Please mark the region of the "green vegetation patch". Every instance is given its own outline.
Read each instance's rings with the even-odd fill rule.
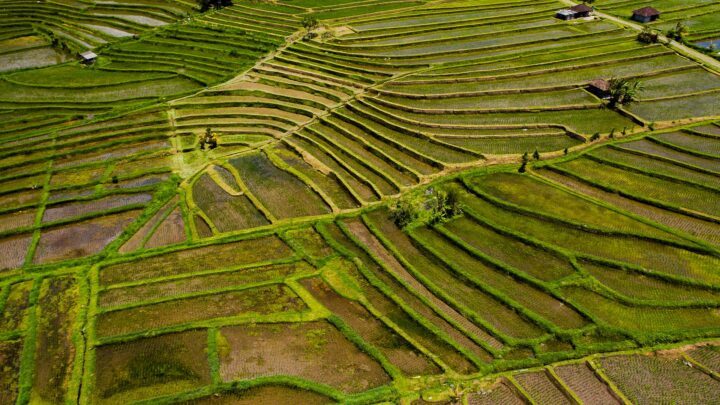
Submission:
[[[103,268],[100,272],[100,283],[105,285],[158,277],[223,268],[288,257],[293,253],[276,235],[217,245],[212,245],[179,251],[151,257],[143,260],[113,265]]]
[[[94,401],[119,404],[134,400],[146,399],[165,394],[178,392],[211,384],[210,371],[205,351],[207,338],[206,330],[198,330],[140,339],[131,342],[99,347],[95,349],[97,365],[103,365],[98,367],[95,376]]]

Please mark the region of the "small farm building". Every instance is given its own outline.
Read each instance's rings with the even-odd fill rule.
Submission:
[[[563,20],[570,20],[574,19],[587,17],[591,15],[593,8],[588,6],[584,4],[580,4],[568,9],[561,10],[556,13],[556,17]]]
[[[80,54],[81,62],[85,64],[89,64],[93,63],[97,59],[97,55],[93,52],[92,51],[88,51]]]
[[[650,7],[645,7],[640,9],[633,11],[632,19],[639,22],[646,23],[654,21],[658,19],[660,15],[660,12],[654,8]]]
[[[593,8],[585,4],[580,4],[570,8],[570,10],[574,12],[575,14],[575,18],[581,18],[588,17],[593,12]]]
[[[556,17],[563,20],[570,20],[574,18],[574,14],[571,10],[567,9],[563,9],[565,10],[560,10],[556,13]]]
[[[607,80],[603,79],[596,79],[589,82],[588,86],[588,90],[599,98],[604,99],[609,97],[610,84]]]

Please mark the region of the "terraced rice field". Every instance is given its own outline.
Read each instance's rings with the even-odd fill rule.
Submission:
[[[482,403],[712,403],[720,388],[720,72],[677,45],[639,43],[636,29],[622,19],[593,17],[562,22],[553,15],[569,4],[556,0],[349,1],[323,0],[235,1],[233,5],[202,12],[195,2],[159,0],[0,2],[0,176],[0,403]],[[621,17],[639,6],[655,5],[664,15],[651,26],[662,30],[687,20],[690,42],[719,35],[717,0],[639,2],[598,0],[599,11]],[[637,79],[643,86],[634,103],[613,105],[588,86],[592,80]],[[99,56],[93,64],[80,64],[76,54],[91,50]]]
[[[720,39],[720,26],[716,23],[720,17],[720,2],[709,0],[693,2],[680,2],[672,0],[662,0],[651,2],[632,2],[620,0],[600,0],[597,5],[601,10],[625,18],[631,17],[633,10],[646,6],[652,6],[661,12],[661,18],[651,23],[650,27],[663,31],[675,28],[679,21],[689,28],[685,41],[696,44],[701,47],[710,48],[710,44]]]

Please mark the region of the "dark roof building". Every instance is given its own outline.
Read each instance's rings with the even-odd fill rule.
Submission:
[[[578,18],[582,18],[590,16],[594,8],[588,6],[584,4],[580,4],[567,9],[561,10],[556,13],[556,17],[563,20],[570,20]]]
[[[660,15],[660,12],[654,8],[650,7],[643,7],[645,8],[638,9],[633,11],[632,19],[639,22],[646,23],[654,21],[658,19]]]
[[[602,79],[596,79],[588,82],[588,91],[602,99],[609,97],[610,84],[608,80]]]
[[[588,16],[593,10],[593,8],[585,4],[580,4],[570,8],[570,10],[576,13],[576,15],[585,14],[585,16]]]

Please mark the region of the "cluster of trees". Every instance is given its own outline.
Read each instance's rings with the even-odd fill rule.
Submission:
[[[524,173],[526,172],[527,164],[528,164],[530,160],[529,154],[530,153],[526,152],[522,155],[522,162],[520,167],[518,170],[519,173]],[[533,159],[535,160],[539,160],[540,156],[539,152],[536,148],[532,155]],[[565,154],[567,154],[567,147],[565,150]]]
[[[647,44],[657,43],[659,40],[659,35],[657,31],[653,30],[646,26],[643,31],[637,35],[637,39],[639,42]]]
[[[216,136],[213,134],[211,128],[207,127],[206,130],[205,136],[200,139],[200,141],[199,145],[201,150],[205,150],[206,145],[209,149],[215,149],[218,145]]]
[[[68,55],[76,53],[76,50],[71,47],[65,39],[56,35],[51,29],[45,28],[45,26],[35,25],[33,30],[41,36],[45,38],[53,49],[61,53]]]
[[[391,208],[391,218],[396,225],[401,228],[405,228],[411,225],[433,225],[444,222],[462,214],[462,208],[457,193],[453,190],[448,191],[440,190],[430,187],[423,192],[407,196],[397,202]]]
[[[202,13],[211,9],[219,9],[233,5],[232,0],[199,0],[200,10]]]
[[[666,36],[671,39],[682,42],[684,37],[689,34],[689,29],[684,22],[680,21],[681,22],[677,22],[676,27],[672,28],[667,31]]]
[[[307,31],[311,31],[319,26],[319,23],[316,17],[311,15],[309,15],[304,17],[302,21],[302,25]]]
[[[689,35],[689,29],[684,22],[681,21],[676,23],[675,27],[668,30],[665,34],[667,38],[681,42],[683,41],[685,36]],[[645,27],[643,31],[637,35],[637,40],[643,43],[650,44],[659,42],[659,33],[649,27]]]
[[[303,17],[302,24],[303,28],[307,31],[303,38],[305,40],[314,39],[318,34],[314,30],[319,27],[319,22],[315,16],[310,15]]]

